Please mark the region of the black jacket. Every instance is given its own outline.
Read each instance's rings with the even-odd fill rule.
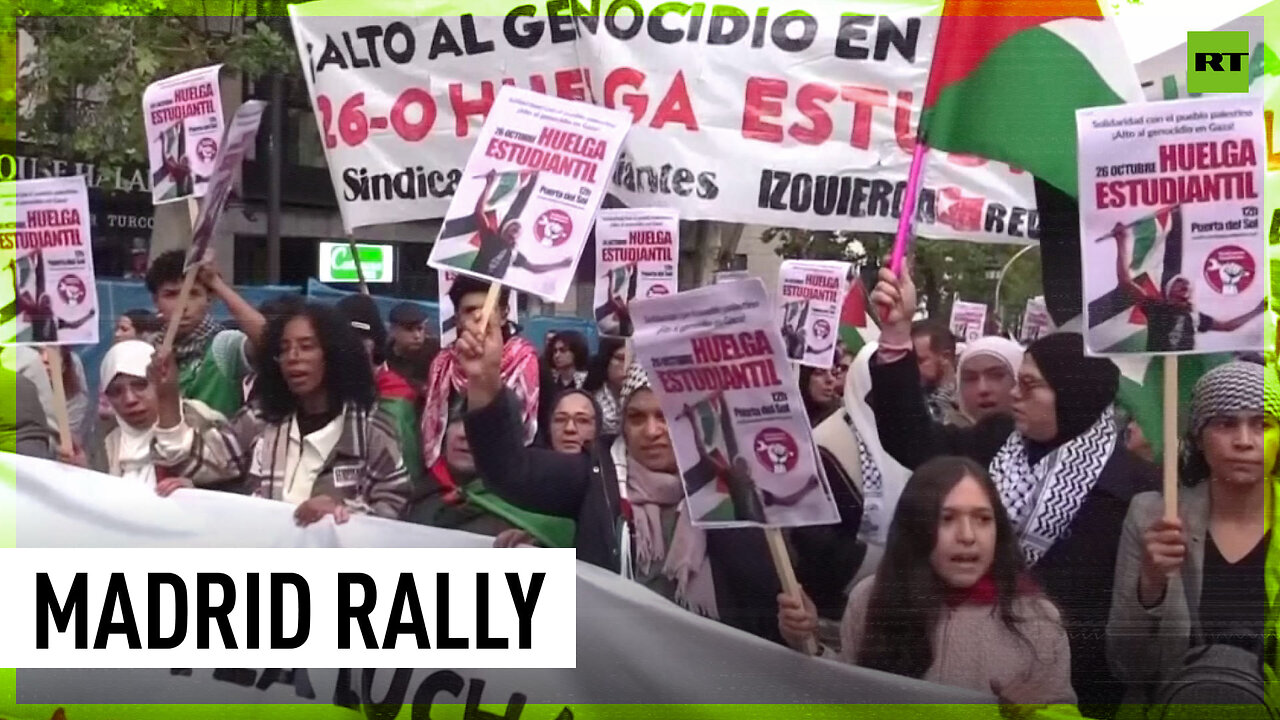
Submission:
[[[576,519],[577,527],[575,542],[578,560],[616,572],[621,568],[619,535],[622,515],[617,479],[607,447],[597,444],[581,455],[568,455],[541,448],[523,446],[518,402],[509,389],[489,406],[466,414],[465,423],[468,441],[480,475],[491,490],[508,501],[534,512]],[[755,529],[708,531],[707,542],[721,622],[778,642],[776,595],[781,591],[763,532]]]
[[[1068,529],[1030,572],[1061,612],[1070,643],[1073,681],[1083,715],[1103,719],[1113,717],[1126,689],[1111,674],[1105,662],[1105,636],[1110,607],[1117,552],[1129,504],[1135,494],[1160,488],[1159,470],[1120,447],[1111,456]],[[886,451],[910,470],[939,455],[967,456],[986,468],[1015,429],[1009,417],[990,418],[969,429],[938,425],[930,419],[920,387],[918,368],[914,354],[902,360],[888,364],[872,364],[871,372],[873,388],[871,406],[877,418],[880,441]]]

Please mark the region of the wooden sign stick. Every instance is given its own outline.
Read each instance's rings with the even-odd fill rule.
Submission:
[[[59,433],[59,448],[61,457],[70,457],[74,452],[74,443],[71,431],[63,375],[64,367],[62,359],[62,347],[53,345],[43,347],[46,354],[47,362],[54,395],[54,411]]]
[[[1164,356],[1163,414],[1163,494],[1165,505],[1165,519],[1170,521],[1178,518],[1178,360],[1177,356]]]
[[[796,578],[785,540],[780,529],[775,527],[771,527],[764,530],[774,564],[784,593],[797,598],[802,597],[802,590]],[[819,650],[816,640],[811,637],[805,644],[803,650],[807,655],[814,656],[818,654]]]
[[[484,304],[481,310],[480,326],[481,332],[487,334],[490,320],[496,309],[500,296],[502,286],[495,282],[491,282]]]
[[[161,353],[167,353],[171,351],[192,289],[199,273],[199,265],[194,265],[185,273],[178,300],[178,304],[172,317],[168,318],[168,323],[161,347]],[[198,214],[198,205],[195,197],[187,198],[188,209],[192,228],[194,229]]]

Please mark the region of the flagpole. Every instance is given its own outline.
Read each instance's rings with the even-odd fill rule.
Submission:
[[[923,169],[927,147],[923,139],[917,139],[914,150],[896,236],[890,263],[890,268],[894,274],[900,276],[907,249],[912,239],[913,222],[916,211],[919,183]]]
[[[1180,207],[1181,203],[1172,205],[1157,209],[1154,213],[1129,223],[1121,224],[1126,229],[1131,228],[1142,222],[1166,212],[1169,212]],[[1113,235],[1109,233],[1108,234],[1095,238],[1094,242],[1097,243],[1113,239]]]
[[[906,190],[900,214],[898,227],[889,267],[896,277],[901,277],[907,249],[911,242],[913,231],[913,222],[917,207],[917,198],[920,178],[922,174],[927,146],[922,137],[917,137],[910,168]],[[887,310],[881,313],[882,322],[888,319]]]
[[[352,234],[348,233],[347,240],[350,251],[351,252],[357,274],[359,288],[362,295],[369,296],[370,294],[363,271],[358,248]]]

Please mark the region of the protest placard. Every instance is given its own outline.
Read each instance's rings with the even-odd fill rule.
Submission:
[[[202,262],[217,223],[223,212],[233,187],[235,173],[242,165],[249,148],[254,143],[266,102],[251,99],[239,107],[226,130],[212,173],[208,180],[208,192],[197,216],[192,230],[192,245],[188,252],[186,263],[187,269]]]
[[[677,293],[679,220],[674,210],[660,209],[604,209],[599,212],[595,223],[596,251],[596,276],[594,298],[594,316],[601,336],[631,337],[634,329],[629,312],[629,303],[637,298],[671,295]]]
[[[457,338],[458,331],[456,313],[452,299],[448,295],[458,274],[448,271],[437,271],[439,292],[438,301],[439,335],[441,339],[441,347],[446,348],[452,345]],[[515,322],[518,312],[518,297],[516,291],[510,291],[508,296],[507,318]]]
[[[714,285],[670,296],[641,299],[632,304],[636,357],[648,373],[668,423],[688,502],[690,516],[696,525],[709,528],[751,526],[783,527],[838,523],[839,513],[817,457],[809,422],[795,376],[786,355],[771,304],[761,279],[753,278],[739,282]]]
[[[162,204],[205,195],[220,149],[219,144],[223,137],[224,122],[218,77],[221,64],[185,72],[153,83],[145,89],[142,100],[154,204]]]
[[[440,217],[460,187],[477,127],[503,84],[630,111],[636,123],[607,188],[627,206],[675,208],[682,218],[838,231],[893,232],[897,226],[942,9],[940,0],[906,0],[889,4],[862,0],[814,0],[796,12],[693,4],[676,14],[658,0],[575,5],[571,13],[517,2],[488,14],[460,14],[450,0],[367,0],[356,18],[340,0],[290,4],[294,35],[340,208],[348,227]],[[976,157],[932,151],[920,191],[918,232],[923,236],[1025,244],[1040,236],[1031,175]],[[779,68],[804,66],[803,77],[787,77]]]
[[[1022,343],[1029,344],[1052,332],[1054,325],[1048,312],[1046,303],[1043,296],[1027,299],[1020,331],[1020,339]]]
[[[495,101],[466,166],[428,262],[429,266],[493,281],[556,302],[564,302],[596,212],[604,197],[607,180],[632,120],[628,114],[505,86]]]
[[[952,307],[949,326],[953,335],[961,342],[973,342],[984,336],[988,308],[986,304],[955,300]]]
[[[83,175],[0,183],[0,217],[15,217],[15,226],[0,229],[0,250],[11,255],[4,269],[12,278],[4,287],[0,315],[0,345],[96,345],[99,340],[98,302],[92,253],[87,185]]]
[[[1076,114],[1079,144],[1080,220],[1087,347],[1094,354],[1152,353],[1171,354],[1262,350],[1263,342],[1262,316],[1265,309],[1263,206],[1264,127],[1261,98],[1255,96],[1219,97],[1079,110]]]
[[[787,358],[803,365],[829,369],[834,365],[841,309],[849,286],[851,267],[850,263],[834,261],[802,261],[788,260],[781,264],[778,285],[777,311]]]

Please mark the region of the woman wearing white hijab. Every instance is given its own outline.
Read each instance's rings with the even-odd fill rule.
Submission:
[[[1024,349],[1014,341],[998,336],[985,336],[968,345],[959,357],[958,370],[959,402],[961,411],[974,425],[993,415],[1009,415],[1012,411],[1012,395],[1018,371],[1023,361]]]
[[[156,357],[154,348],[146,342],[131,340],[115,344],[102,360],[100,380],[118,425],[104,440],[109,474],[143,483],[165,497],[180,487],[225,485],[238,482],[243,472],[233,459],[242,456],[223,416],[196,400],[181,401],[176,365],[172,355]]]

